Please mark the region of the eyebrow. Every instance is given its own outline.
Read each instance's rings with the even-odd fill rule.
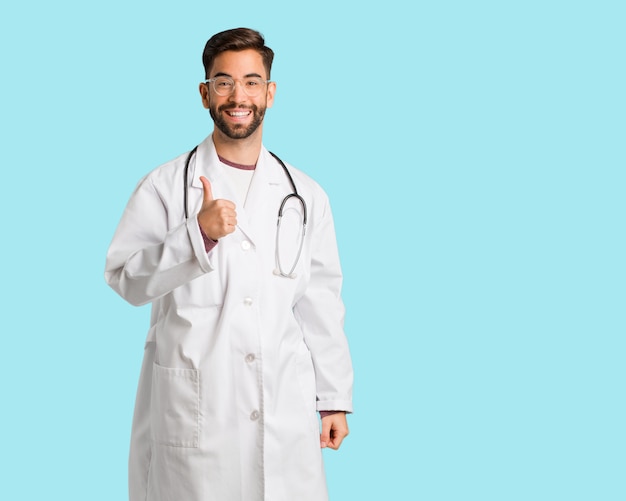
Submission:
[[[220,77],[224,76],[225,77],[233,78],[232,75],[222,72],[217,72],[212,78]],[[250,73],[245,75],[244,74],[244,78],[257,77],[262,79],[263,77],[257,73]]]

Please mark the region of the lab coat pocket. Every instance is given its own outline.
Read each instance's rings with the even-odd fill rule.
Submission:
[[[152,380],[151,405],[151,421],[152,439],[158,443],[171,446],[197,448],[199,439],[199,393],[200,375],[199,370],[194,369],[172,368],[163,367],[155,363]]]

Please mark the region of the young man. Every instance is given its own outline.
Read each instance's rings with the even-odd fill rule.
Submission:
[[[262,145],[263,116],[274,100],[277,85],[269,80],[273,54],[257,31],[241,28],[216,34],[206,44],[203,57],[207,80],[200,84],[201,99],[214,121],[214,131],[197,148],[155,169],[140,181],[126,208],[108,251],[105,276],[110,286],[133,305],[152,303],[151,325],[147,337],[133,423],[129,468],[131,501],[319,501],[327,499],[321,448],[337,449],[348,432],[346,413],[352,411],[352,365],[343,328],[344,307],[340,295],[342,279],[331,212],[326,194],[310,177],[274,157]],[[321,434],[316,410],[322,415]]]

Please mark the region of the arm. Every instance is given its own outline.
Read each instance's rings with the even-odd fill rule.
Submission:
[[[126,208],[117,229],[108,252],[104,277],[111,287],[130,303],[136,305],[145,304],[206,273],[213,270],[200,229],[210,228],[210,235],[222,236],[222,233],[215,233],[212,221],[215,217],[206,214],[207,206],[223,205],[221,200],[213,200],[208,180],[206,180],[203,203],[198,218],[194,217],[178,222],[178,215],[170,217],[169,208],[173,201],[164,199],[152,182],[152,178],[148,176],[139,183]],[[201,221],[201,214],[205,215]]]
[[[351,360],[347,340],[343,331],[344,315],[344,307],[341,297],[342,277],[331,212],[325,195],[316,209],[309,237],[312,243],[310,262],[311,269],[309,282],[306,290],[294,307],[294,311],[303,332],[305,341],[311,353],[315,370],[318,411],[339,411],[352,412],[352,383],[353,377]],[[321,419],[334,421],[340,417],[334,415]],[[345,413],[340,416],[345,420]]]

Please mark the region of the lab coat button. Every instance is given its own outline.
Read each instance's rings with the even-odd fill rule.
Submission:
[[[253,421],[258,420],[260,416],[260,413],[256,410],[254,410],[250,415],[250,419]]]
[[[251,245],[249,241],[243,241],[241,244],[242,249],[245,251],[249,250],[251,247]]]
[[[246,297],[244,300],[244,304],[247,306],[251,306],[253,303],[253,299],[250,297]]]
[[[251,363],[254,362],[255,358],[255,355],[253,354],[248,354],[245,358],[245,359],[247,363]]]

